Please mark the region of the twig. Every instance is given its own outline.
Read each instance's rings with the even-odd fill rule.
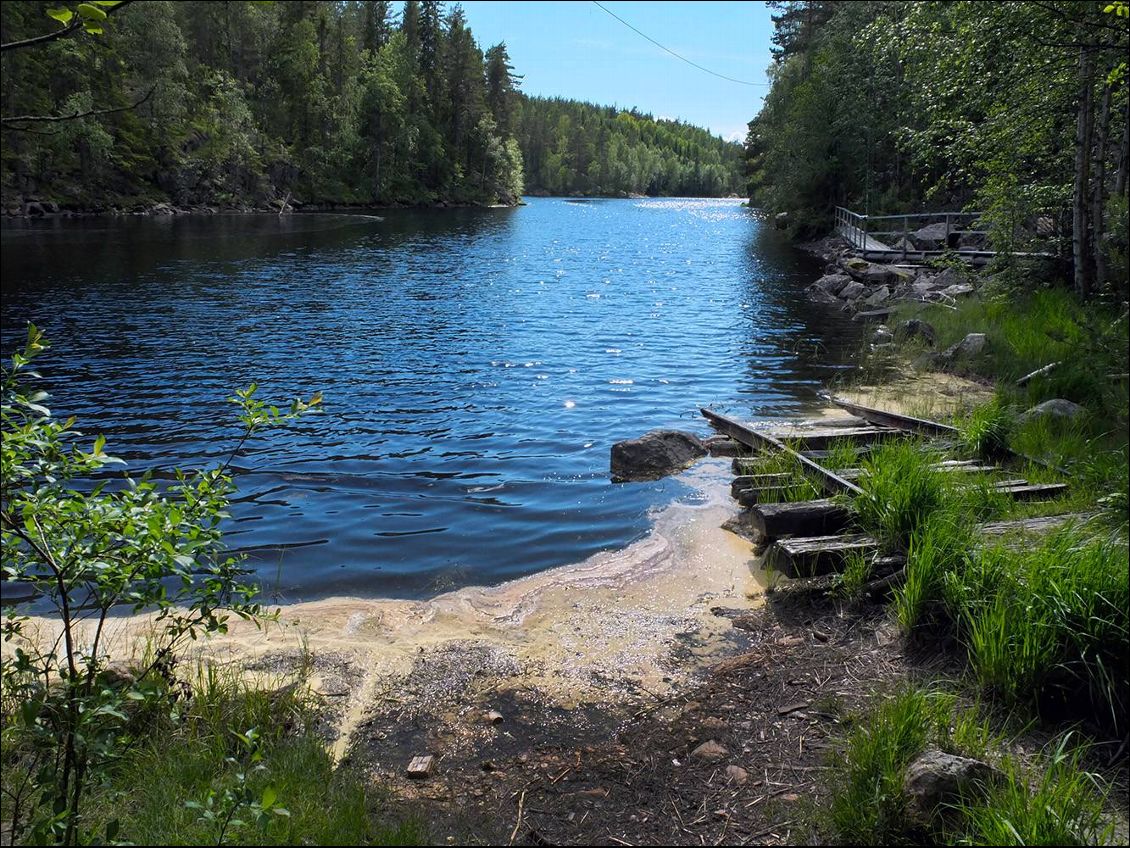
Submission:
[[[519,799],[517,817],[514,827],[509,839],[508,845],[513,845],[522,821],[523,814],[524,800],[526,792],[522,789]]]
[[[20,123],[51,123],[81,119],[87,117],[105,115],[127,111],[137,108],[146,102],[157,89],[154,85],[140,100],[125,106],[106,109],[92,109],[85,112],[63,115],[44,116],[32,115],[1,117],[0,122],[5,125]],[[14,130],[22,131],[20,127],[9,127]]]

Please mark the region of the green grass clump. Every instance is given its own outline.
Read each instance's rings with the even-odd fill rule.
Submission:
[[[908,545],[905,584],[896,592],[894,601],[896,614],[903,627],[909,630],[927,622],[940,618],[945,622],[947,613],[947,584],[952,581],[952,575],[960,573],[969,553],[972,541],[968,526],[959,516],[950,514],[943,516],[936,515],[926,524],[917,529]]]
[[[1013,414],[1009,407],[1001,402],[998,397],[974,409],[958,423],[961,444],[971,456],[986,459],[997,459],[1007,454],[1010,432],[1013,426]]]
[[[240,824],[228,828],[223,844],[258,845],[398,845],[425,844],[425,835],[415,823],[392,825],[383,820],[377,796],[359,770],[335,765],[323,740],[314,732],[315,714],[308,690],[298,685],[273,691],[250,688],[237,674],[209,671],[199,677],[190,699],[141,729],[134,745],[123,753],[106,783],[96,788],[85,805],[86,827],[101,833],[109,822],[117,820],[119,837],[141,845],[217,845],[218,823],[205,820],[189,802],[204,803],[211,792],[216,799],[241,786],[240,773],[251,796],[258,799],[269,786],[288,815],[273,815],[261,824],[244,806],[232,818]],[[261,770],[252,768],[236,734],[256,728],[261,742]]]
[[[1049,757],[1040,756],[1027,768],[1010,756],[996,757],[993,753],[1006,747],[1003,738],[994,732],[976,708],[959,708],[952,694],[908,687],[886,700],[856,723],[836,770],[826,814],[832,841],[841,844],[925,844],[1084,845],[1103,844],[1113,834],[1103,815],[1104,796],[1095,777],[1082,769],[1079,751],[1069,749],[1070,733],[1060,740]],[[911,819],[903,787],[907,766],[929,746],[992,763],[998,776],[939,810],[929,824]]]
[[[1130,558],[1125,543],[1105,538],[1088,538],[1072,527],[1051,534],[1039,545],[1024,547],[1002,545],[977,552],[966,580],[964,596],[954,610],[966,638],[971,665],[981,685],[1012,702],[1034,701],[1039,708],[1052,714],[1078,714],[1084,706],[1102,724],[1116,730],[1124,729],[1130,698],[1127,664],[1130,653]]]
[[[906,551],[911,540],[933,515],[943,508],[947,501],[948,482],[945,474],[934,467],[939,457],[912,442],[892,442],[876,448],[863,463],[864,476],[860,479],[864,494],[855,498],[852,503],[860,524],[876,536],[885,549],[892,551]]]

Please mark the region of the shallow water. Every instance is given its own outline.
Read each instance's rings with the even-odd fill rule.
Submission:
[[[324,392],[327,412],[256,440],[237,461],[238,495],[228,541],[248,553],[272,599],[290,601],[335,595],[419,596],[470,584],[491,584],[621,547],[647,534],[652,509],[697,493],[677,480],[617,485],[607,479],[610,444],[662,425],[707,432],[697,407],[708,404],[746,418],[787,416],[813,407],[813,389],[857,339],[857,330],[804,299],[802,290],[820,271],[736,201],[667,199],[576,202],[534,198],[519,209],[387,211],[382,218],[343,215],[243,216],[35,222],[5,225],[2,235],[3,347],[8,354],[31,319],[46,329],[54,348],[41,362],[55,413],[77,415],[84,431],[107,433],[110,451],[129,460],[131,469],[217,462],[227,455],[236,434],[226,397],[253,380],[265,399]]]

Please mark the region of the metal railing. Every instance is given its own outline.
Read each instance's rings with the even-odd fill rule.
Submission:
[[[855,249],[868,253],[899,254],[904,261],[908,258],[942,254],[947,251],[991,256],[993,251],[975,248],[961,248],[959,239],[973,237],[988,238],[985,230],[970,229],[962,224],[975,224],[983,216],[982,212],[942,212],[876,216],[865,215],[837,206],[835,210],[835,231]],[[944,224],[940,239],[930,238],[941,246],[935,248],[918,247],[912,239],[919,231],[930,224]],[[898,222],[894,229],[884,228],[892,225],[888,222]]]

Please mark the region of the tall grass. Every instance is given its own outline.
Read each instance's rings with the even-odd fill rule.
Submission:
[[[959,708],[953,694],[908,687],[881,703],[856,724],[834,774],[827,816],[833,842],[843,844],[1095,845],[1105,843],[1113,834],[1104,817],[1104,794],[1096,778],[1081,767],[1080,751],[1069,747],[1070,733],[1059,739],[1049,755],[1038,756],[1028,768],[1010,756],[994,757],[993,752],[1007,747],[1007,741],[994,732],[976,708]],[[998,775],[939,809],[928,823],[911,818],[903,788],[907,766],[928,747],[992,762]]]
[[[94,790],[85,811],[88,827],[100,833],[108,822],[118,821],[120,837],[141,845],[217,845],[216,825],[201,819],[199,811],[186,805],[239,785],[241,773],[255,798],[271,785],[289,816],[274,816],[264,825],[245,813],[235,818],[244,823],[226,836],[225,844],[407,845],[424,843],[424,834],[416,823],[396,824],[385,821],[380,798],[363,774],[349,767],[335,766],[323,740],[315,733],[316,707],[308,690],[300,684],[273,690],[249,687],[238,671],[203,670],[193,683],[189,700],[171,705],[170,713],[157,718],[139,734],[120,759],[108,783]],[[262,772],[250,771],[234,731],[244,732],[255,727],[262,742]]]
[[[894,442],[880,445],[863,462],[864,476],[860,482],[865,494],[853,499],[853,506],[862,525],[875,535],[887,550],[906,551],[912,539],[934,514],[945,506],[949,484],[944,473],[933,467],[940,457],[913,442]]]

